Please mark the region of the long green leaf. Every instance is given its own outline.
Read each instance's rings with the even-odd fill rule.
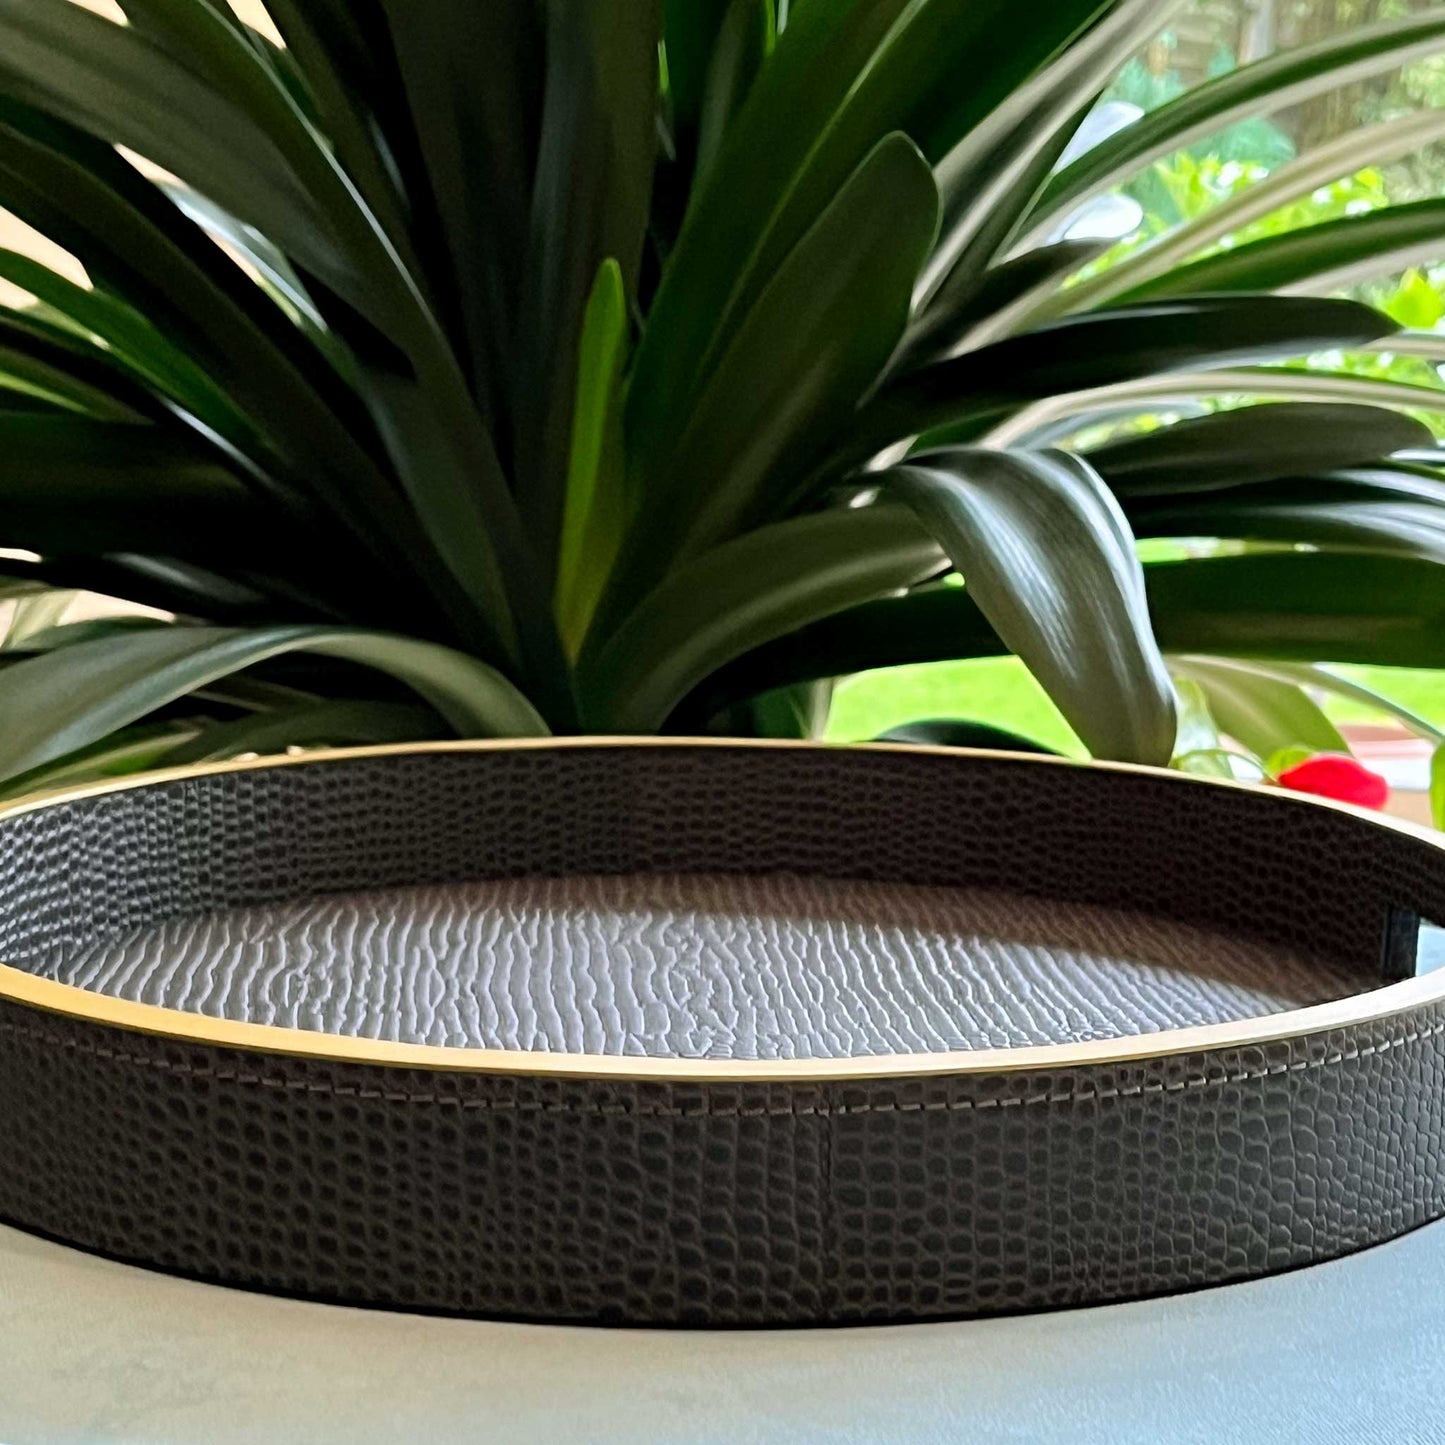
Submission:
[[[396,372],[384,364],[364,369],[362,388],[396,466],[403,493],[447,569],[462,617],[460,636],[472,650],[517,667],[523,665],[522,629],[534,636],[551,628],[544,600],[522,591],[536,584],[535,557],[525,543],[496,452],[476,412],[447,385],[434,389],[424,379]]]
[[[920,292],[935,299],[950,279],[979,270],[996,255],[1059,160],[1080,123],[1107,84],[1131,55],[1166,25],[1182,0],[1120,0],[1099,8],[1096,21],[1027,81],[1013,89],[981,124],[969,131],[937,165],[944,210],[941,241],[921,279]],[[1087,18],[1085,7],[1050,6],[1077,24]]]
[[[78,593],[52,592],[40,597],[24,599],[13,617],[5,641],[6,650],[20,649],[26,652],[45,652],[93,640],[127,636],[138,631],[166,628],[172,625],[165,619],[141,614],[95,617],[69,622],[62,621],[69,608],[67,599],[74,600]]]
[[[257,501],[236,478],[212,462],[195,443],[147,426],[64,417],[0,416],[0,540],[4,546],[56,553],[92,550],[105,553],[159,548],[213,562],[225,558],[257,562],[286,551],[288,538],[277,514]],[[293,565],[301,564],[301,553],[291,553]]]
[[[192,221],[247,273],[298,328],[346,384],[354,383],[354,357],[325,323],[313,298],[281,249],[256,230],[180,182],[158,179],[157,183],[185,218]]]
[[[1086,309],[1128,295],[1135,294],[1203,250],[1300,197],[1365,166],[1382,166],[1445,135],[1445,109],[1431,108],[1391,121],[1349,132],[1321,146],[1216,205],[1199,218],[1166,234],[1158,241],[1055,298],[1056,311]],[[1045,308],[1034,314],[1051,314]]]
[[[332,300],[325,307],[328,323],[347,328],[358,350],[357,385],[380,434],[410,508],[402,511],[410,531],[419,523],[426,553],[434,552],[444,565],[438,575],[426,574],[454,622],[455,636],[474,652],[527,674],[542,705],[564,727],[574,714],[563,652],[542,580],[538,556],[527,537],[491,435],[475,405],[456,356],[430,314],[420,307],[404,353],[386,345],[378,347],[352,314]]]
[[[381,0],[265,0],[265,12],[281,34],[287,53],[301,76],[313,107],[350,171],[359,168],[337,134],[352,122],[370,130],[377,160],[385,166],[395,166],[412,154],[405,143],[408,114],[396,62],[395,47]],[[406,177],[398,175],[391,182],[406,191]],[[343,98],[352,120],[343,117]]]
[[[601,263],[610,256],[618,262],[629,296],[635,289],[647,217],[656,141],[657,49],[661,24],[660,0],[630,0],[626,5],[579,5],[553,0],[547,9],[547,82],[531,217],[529,259],[520,308],[519,351],[515,361],[516,489],[538,556],[554,561],[559,537],[577,380],[578,348],[588,296]]]
[[[1410,731],[1437,743],[1445,741],[1445,731],[1415,712],[1375,689],[1324,666],[1278,661],[1267,662],[1256,659],[1229,659],[1234,664],[1303,687],[1317,689],[1364,704],[1398,720]]]
[[[88,409],[82,405],[69,403],[58,396],[48,393],[41,386],[32,386],[18,377],[8,375],[0,368],[0,414],[86,414]]]
[[[1115,386],[1143,378],[1156,385],[1162,373],[1304,355],[1330,348],[1348,348],[1390,333],[1395,324],[1356,302],[1307,298],[1206,296],[1120,308],[1068,318],[908,374],[884,388],[861,410],[831,461],[834,468],[859,464],[887,446],[944,425],[966,421],[979,430],[1039,399]]]
[[[14,0],[0,0],[0,37],[13,36],[40,80],[19,92],[50,104],[111,140],[124,141],[209,193],[235,214],[270,231],[360,315],[377,317],[407,356],[404,381],[369,374],[366,397],[386,438],[393,442],[393,458],[430,540],[447,563],[456,584],[441,591],[448,604],[471,607],[461,633],[470,644],[493,655],[516,655],[510,639],[515,616],[521,616],[530,642],[540,643],[550,621],[525,550],[492,444],[472,405],[454,355],[419,289],[346,177],[251,49],[237,43],[231,26],[196,23],[212,41],[205,55],[210,65],[223,66],[246,103],[225,114],[222,99],[202,85],[145,37],[81,11],[78,25],[50,11],[75,9],[61,0],[42,0],[47,20],[31,24],[15,14]],[[206,166],[207,146],[221,147],[291,177],[312,213],[296,208],[282,215],[251,191],[217,186]],[[161,138],[170,129],[186,134],[209,127],[207,141],[194,147],[164,145]],[[316,255],[315,237],[327,234],[324,218],[342,249]],[[120,98],[145,94],[148,103],[127,111]],[[290,238],[296,227],[314,239],[309,247]],[[183,0],[144,0],[168,8]],[[450,470],[471,477],[460,487]]]
[[[405,235],[389,238],[314,127],[284,76],[286,57],[272,58],[217,0],[130,0],[130,11],[144,26],[47,25],[31,36],[46,74],[39,92],[56,109],[106,139],[124,141],[128,126],[139,142],[131,147],[210,195],[224,207],[268,233],[361,313],[400,338],[415,326],[421,301],[414,258]],[[261,165],[271,170],[270,149],[293,193],[288,207],[257,213],[263,202],[255,185],[233,187],[205,164],[216,146],[224,146],[244,169],[254,148]],[[133,86],[143,99],[126,109],[108,87]],[[218,134],[195,146],[186,128],[210,123]],[[65,78],[58,82],[44,63],[51,59]],[[150,86],[172,87],[157,95]]]
[[[1399,356],[1417,356],[1434,360],[1445,360],[1445,336],[1434,332],[1405,330],[1371,345],[1367,350],[1387,353]]]
[[[4,576],[0,576],[0,598],[19,597],[58,589],[94,592],[175,614],[250,621],[261,615],[274,615],[274,609],[264,595],[234,582],[226,584],[232,603],[224,612],[210,610],[209,601],[187,585],[190,576],[201,569],[185,567],[170,560],[164,565],[173,575],[164,580],[157,576],[155,559],[128,553],[100,557],[76,556],[32,559],[17,555],[3,559]]]
[[[1420,422],[1383,408],[1343,403],[1285,403],[1276,405],[1245,407],[1184,420],[1092,449],[1086,458],[1117,494],[1131,498],[1188,495],[1372,461],[1408,447],[1427,445],[1434,439]]]
[[[1431,199],[1344,217],[1265,238],[1219,252],[1146,281],[1125,293],[1126,302],[1158,297],[1238,291],[1332,291],[1438,256],[1445,244],[1445,199]]]
[[[1116,186],[1148,164],[1264,111],[1283,110],[1340,87],[1432,55],[1445,46],[1445,8],[1436,7],[1421,14],[1348,29],[1314,43],[1293,47],[1219,76],[1160,106],[1064,168],[1047,186],[1031,212],[1020,245],[1026,247],[1051,225],[1057,216],[1092,195]]]
[[[125,775],[162,765],[175,747],[194,735],[192,730],[181,723],[170,722],[120,730],[92,746],[80,749],[49,764],[6,779],[0,786],[0,797],[17,797],[40,791]]]
[[[573,656],[580,648],[631,516],[621,453],[621,382],[628,327],[626,295],[620,266],[610,257],[600,267],[587,304],[579,347],[578,377],[556,586],[556,610],[565,645]]]
[[[1108,250],[1107,241],[1066,241],[1043,247],[984,271],[960,267],[951,272],[931,301],[910,323],[895,370],[907,370],[997,341],[1020,329],[1016,323],[1035,309],[1043,299],[1056,296],[1065,279]]]
[[[356,700],[336,700],[264,713],[198,728],[194,735],[173,743],[149,765],[169,767],[228,758],[243,753],[277,753],[296,746],[349,746],[412,741],[445,736],[448,729],[439,714],[424,705]]]
[[[721,545],[680,569],[645,599],[599,651],[584,660],[583,693],[594,710],[585,721],[601,731],[642,732],[659,729],[679,700],[703,677],[741,653],[853,603],[923,579],[944,567],[943,551],[906,508],[877,506],[824,512],[777,523]]]
[[[275,627],[262,629],[168,628],[80,643],[33,658],[0,673],[0,778],[12,777],[81,748],[216,679],[293,650],[307,650],[379,668],[416,689],[456,731],[465,735],[544,735],[547,729],[532,707],[502,676],[474,659],[434,644],[377,632],[319,627]]]
[[[432,550],[374,458],[383,450],[366,413],[280,313],[201,230],[107,146],[22,107],[0,102],[0,202],[76,254],[97,286],[148,319],[178,354],[168,365],[202,364],[213,382],[242,410],[259,438],[260,452],[231,424],[232,411],[203,410],[193,392],[186,395],[206,431],[231,442],[230,457],[253,464],[248,475],[266,482],[279,498],[313,495],[335,511],[377,558],[394,596],[399,620],[433,619],[416,598],[418,581],[436,591],[438,567],[416,564]]]
[[[1429,412],[1445,412],[1445,390],[1390,380],[1294,367],[1257,367],[1156,375],[1143,374],[1139,379],[1059,394],[1017,409],[1004,420],[988,426],[984,435],[991,446],[1014,445],[1047,428],[1056,437],[1071,434],[1061,423],[1075,417],[1078,428],[1097,415],[1123,416],[1157,411],[1159,402],[1194,401],[1207,397],[1231,397],[1376,406],[1393,406]],[[978,424],[966,424],[963,439],[972,440],[979,436]]]
[[[878,736],[877,741],[928,746],[994,750],[1042,755],[1058,755],[1057,750],[1017,733],[974,720],[949,718],[945,719],[924,719],[892,728]]]
[[[1387,501],[1410,500],[1427,502],[1445,510],[1445,475],[1441,475],[1440,462],[1409,462],[1404,459],[1413,453],[1402,450],[1398,455],[1374,463],[1339,466],[1312,476],[1296,485],[1306,488],[1310,500],[1345,501],[1374,500]],[[1281,497],[1288,495],[1290,482],[1286,479],[1273,493]],[[1265,489],[1260,489],[1263,495],[1271,494]]]
[[[384,226],[364,201],[353,179],[334,161],[332,144],[323,140],[315,126],[317,109],[305,78],[289,53],[259,40],[221,0],[128,0],[127,14],[133,28],[160,40],[183,68],[202,74],[216,93],[234,104],[286,161],[301,188],[325,218],[346,257],[347,267],[326,281],[361,310],[381,322],[406,288],[394,285],[398,259],[415,275],[417,264],[394,189],[381,183],[382,178],[369,168],[370,156],[355,152],[385,218]],[[348,287],[352,269],[367,283],[359,288]]]
[[[304,473],[323,469],[328,458],[361,482],[372,472],[364,442],[365,417],[328,368],[297,336],[284,316],[177,206],[102,142],[25,107],[0,100],[0,202],[81,260],[96,288],[145,318],[176,354],[167,365],[202,365],[216,383],[251,419],[271,449]],[[226,414],[198,409],[199,420],[217,431],[226,431]]]
[[[730,0],[664,0],[664,42],[673,124],[679,130],[695,134],[701,114],[708,73],[714,49]]]
[[[1313,751],[1349,752],[1345,739],[1301,686],[1219,658],[1187,656],[1170,658],[1173,671],[1196,682],[1203,689],[1213,717],[1221,729],[1263,760],[1292,746],[1304,746]]]
[[[936,227],[936,194],[928,166],[907,137],[894,134],[875,148],[779,270],[711,377],[680,440],[647,470],[655,483],[629,541],[615,595],[627,602],[648,591],[666,566],[722,540],[753,519],[774,515],[791,501],[787,489],[844,421],[894,350],[906,321],[913,280]]]
[[[758,306],[771,278],[879,140],[897,129],[909,134],[932,162],[998,103],[1097,7],[1099,0],[1057,0],[1017,26],[1004,0],[830,0],[801,7],[791,17],[692,204],[650,314],[629,394],[628,433],[634,448],[666,447],[683,429],[698,390]]]
[[[908,501],[950,555],[976,604],[1009,649],[1022,659],[1094,756],[1163,765],[1173,753],[1176,726],[1174,693],[1153,637],[1141,571],[1126,520],[1102,479],[1083,460],[1058,452],[1015,454],[962,449],[929,457],[930,466],[903,466],[878,475],[885,494]]]
[[[42,587],[88,591],[187,617],[203,617],[209,620],[244,623],[275,616],[274,600],[252,586],[170,559],[161,560],[138,553],[115,553],[102,556],[73,555],[33,560],[6,557],[4,567],[18,582],[29,581]]]
[[[1432,503],[1398,500],[1325,500],[1310,497],[1307,483],[1298,487],[1270,486],[1261,497],[1253,487],[1212,497],[1131,511],[1131,519],[1141,537],[1211,537],[1355,548],[1445,563],[1445,507]]]
[[[10,651],[21,645],[29,647],[34,645],[34,639],[61,625],[64,617],[74,604],[79,594],[72,590],[58,589],[21,596],[15,600],[6,624],[0,647]]]
[[[1164,652],[1445,669],[1445,569],[1436,564],[1364,553],[1274,552],[1161,563],[1145,567],[1145,582],[1156,635]],[[907,664],[997,655],[1006,650],[965,588],[939,587],[853,607],[752,650],[705,680],[677,712],[681,725],[693,725],[739,699],[797,682]]]
[[[225,77],[227,93],[237,95],[246,113],[273,143],[334,229],[343,246],[349,269],[336,278],[319,271],[320,279],[355,311],[375,322],[405,353],[410,366],[433,395],[442,424],[456,440],[474,474],[472,485],[504,549],[511,542],[511,500],[496,469],[486,466],[493,439],[471,435],[487,430],[474,413],[452,345],[437,317],[434,299],[408,248],[398,251],[320,137],[252,47],[238,42],[233,27],[204,20],[214,14],[205,0],[135,0],[138,6],[165,13],[171,23],[185,30],[188,47],[202,53],[208,65]],[[464,564],[434,520],[448,509],[436,506],[435,488],[417,488],[425,522],[472,597],[486,600],[488,631],[506,633],[501,601],[490,596],[490,567],[478,573]],[[513,593],[526,590],[520,565],[505,557],[501,560]],[[462,539],[484,556],[493,538],[481,533]],[[368,397],[385,411],[393,393],[369,388]],[[378,419],[383,427],[396,427],[395,412]],[[407,414],[414,422],[421,408],[411,405]]]
[[[181,182],[157,178],[157,185],[181,212],[222,248],[298,328],[343,380],[349,383],[353,380],[353,357],[326,325],[311,295],[285,254],[259,231],[234,217]]]
[[[6,93],[52,111],[107,140],[124,145],[197,186],[227,208],[278,239],[293,254],[344,294],[360,297],[364,291],[325,212],[294,170],[290,159],[246,110],[177,60],[164,47],[133,27],[119,25],[64,0],[0,0],[0,86]]]
[[[517,316],[528,247],[528,222],[541,112],[543,37],[540,8],[530,0],[478,5],[466,0],[384,0],[383,4],[440,227],[451,282],[457,296],[473,382],[496,434],[505,438]],[[343,92],[350,72],[344,69],[338,74]]]
[[[1445,571],[1433,563],[1361,553],[1288,552],[1165,563],[1145,570],[1160,645],[1168,652],[1423,667],[1445,667]]]
[[[251,30],[225,0],[126,0],[125,15],[132,39],[157,45],[184,70],[202,79],[216,95],[232,103],[283,154],[302,186],[320,202],[345,193],[317,142],[309,96],[286,52],[265,42]],[[143,73],[138,53],[123,46],[111,49],[99,38],[70,39],[74,51],[94,58],[109,74],[128,73],[133,64]],[[106,115],[103,105],[96,113]]]
[[[716,157],[729,126],[743,104],[773,42],[774,24],[772,0],[732,0],[716,37],[699,114],[694,186],[700,184]]]
[[[461,375],[445,363],[446,377],[429,370],[416,380],[379,374],[369,377],[367,390],[385,434],[392,436],[402,483],[421,523],[460,586],[469,617],[460,635],[483,656],[512,657],[544,708],[559,726],[569,726],[576,713],[563,648],[543,579],[542,558],[526,534],[490,434],[460,388]]]
[[[198,73],[209,83],[224,91],[227,80],[224,70],[209,63],[203,46],[196,46],[187,26],[197,24],[195,15],[178,15],[162,0],[138,0],[123,11],[125,23],[139,32],[147,39],[158,43],[169,55]],[[220,22],[270,62],[272,56],[283,56],[284,52],[255,30],[228,4],[217,8],[212,0],[199,0],[213,12],[206,19]]]
[[[226,391],[211,380],[207,373],[142,315],[104,290],[83,288],[25,255],[0,250],[0,278],[29,292],[41,303],[103,341],[111,355],[141,381],[156,388],[203,424],[228,440],[238,455],[251,459],[265,452],[257,433]]]
[[[399,73],[391,63],[400,44],[388,33],[375,0],[267,0],[265,10],[284,38],[286,56],[298,72],[318,122],[344,168],[364,196],[366,203],[396,242],[405,234],[408,198],[403,179],[413,147],[402,145],[405,107]]]
[[[748,260],[757,251],[770,218],[806,160],[810,147],[823,133],[907,0],[839,0],[801,10],[781,38],[703,188],[692,198],[689,213],[650,311],[629,391],[627,425],[631,446],[643,454],[674,443],[726,312],[744,303],[743,283],[754,284]],[[710,56],[715,34],[707,8],[702,7],[684,39],[690,68],[703,51]],[[692,68],[683,69],[684,87],[691,84]]]
[[[27,395],[51,399],[64,408],[103,420],[136,423],[157,418],[162,412],[151,396],[108,355],[73,332],[48,324],[33,315],[23,316],[0,308],[0,390],[14,388]]]

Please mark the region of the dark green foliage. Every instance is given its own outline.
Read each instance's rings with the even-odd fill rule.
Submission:
[[[1017,650],[1094,752],[1162,764],[1175,746],[1176,697],[1160,650],[1436,661],[1445,492],[1428,431],[1377,401],[1410,406],[1408,393],[1278,371],[1232,371],[1261,394],[1307,398],[1179,423],[1077,454],[1031,448],[1031,408],[1078,394],[1080,414],[1142,413],[1147,386],[1169,373],[1208,393],[1207,372],[1355,350],[1392,333],[1391,322],[1352,301],[1259,294],[1357,274],[1445,236],[1437,201],[1278,237],[1156,275],[1124,301],[1072,309],[1059,294],[1101,248],[1055,239],[1070,208],[1208,130],[1445,46],[1445,14],[1435,10],[1236,72],[1153,113],[1049,177],[1055,160],[1107,80],[1172,8],[1155,0],[1058,0],[1024,23],[1003,0],[488,0],[273,0],[281,47],[247,29],[221,0],[121,0],[127,26],[60,0],[0,0],[0,203],[83,264],[89,288],[13,252],[0,252],[0,277],[35,301],[0,311],[0,548],[39,555],[6,567],[16,586],[87,588],[174,614],[149,626],[55,626],[6,654],[0,673],[0,779],[9,789],[287,746],[468,735],[693,728],[801,735],[816,731],[830,677],[896,662]],[[1139,566],[1133,533],[1308,542],[1324,550]],[[986,738],[980,723],[921,723],[918,737]]]

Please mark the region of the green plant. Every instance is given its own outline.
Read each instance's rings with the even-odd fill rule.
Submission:
[[[1157,0],[1056,0],[1022,25],[1004,0],[496,0],[270,0],[280,45],[213,0],[120,0],[126,25],[63,0],[0,0],[0,203],[83,265],[88,288],[17,253],[0,254],[0,278],[34,299],[0,314],[0,538],[15,582],[88,589],[173,614],[59,624],[0,654],[0,778],[15,789],[132,766],[302,745],[465,735],[668,729],[801,732],[817,726],[819,683],[886,663],[1018,653],[1092,752],[1163,764],[1175,750],[1177,695],[1160,651],[1431,665],[1445,662],[1439,581],[1445,526],[1433,436],[1401,408],[1435,409],[1429,387],[1350,375],[1342,359],[1391,337],[1396,324],[1358,302],[1305,295],[1419,261],[1445,236],[1445,201],[1384,208],[1195,257],[1211,236],[1159,268],[1150,247],[1071,287],[1100,245],[1052,239],[1077,205],[1207,134],[1445,47],[1445,9],[1372,26],[1215,77],[1055,169],[1082,116],[1171,8]],[[1174,396],[1277,400],[1192,418],[1072,454],[1042,443]],[[1274,549],[1139,563],[1134,536],[1261,538]],[[1328,163],[1351,176],[1363,160],[1341,145]],[[1324,355],[1327,370],[1266,365]]]

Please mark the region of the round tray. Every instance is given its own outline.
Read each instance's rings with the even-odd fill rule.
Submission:
[[[1420,920],[1445,919],[1445,849],[1434,835],[1336,805],[1150,770],[921,748],[580,739],[362,749],[198,768],[11,805],[0,820],[0,1219],[116,1256],[218,1281],[342,1301],[519,1318],[652,1324],[792,1324],[953,1316],[1127,1298],[1263,1274],[1349,1252],[1445,1214],[1445,973],[1413,977]]]

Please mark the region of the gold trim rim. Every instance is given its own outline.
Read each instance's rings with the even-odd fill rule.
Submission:
[[[1077,1043],[835,1059],[739,1060],[552,1053],[400,1043],[218,1018],[99,994],[0,963],[0,1000],[77,1020],[184,1043],[343,1063],[447,1073],[583,1078],[624,1082],[821,1084],[955,1075],[1006,1074],[1123,1064],[1251,1046],[1376,1023],[1445,1001],[1445,969],[1321,1004],[1227,1022]],[[314,750],[299,754],[195,764],[47,791],[0,805],[0,820],[77,800],[204,776],[392,756],[581,748],[710,747],[750,750],[851,751],[1013,761],[1029,765],[1146,775],[1173,785],[1238,790],[1269,798],[1274,806],[1324,808],[1445,854],[1445,837],[1420,825],[1328,799],[1285,793],[1252,784],[1136,765],[989,750],[874,743],[834,745],[801,740],[611,736],[531,739],[450,740]]]

